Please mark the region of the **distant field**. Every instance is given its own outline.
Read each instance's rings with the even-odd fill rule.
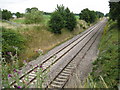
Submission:
[[[79,16],[77,15],[75,15],[76,19],[79,19]]]
[[[11,19],[10,21],[21,24],[24,24],[24,18],[20,18],[16,19]],[[51,16],[49,15],[43,15],[44,21],[43,23],[47,24],[47,23],[50,19]],[[75,16],[78,21],[79,17],[80,16],[75,15],[77,16]]]
[[[49,15],[43,15],[43,16],[45,19],[44,23],[47,24],[50,19],[51,16]]]
[[[9,21],[11,21],[16,23],[23,24],[24,22],[24,18],[21,18],[17,19],[13,19]]]

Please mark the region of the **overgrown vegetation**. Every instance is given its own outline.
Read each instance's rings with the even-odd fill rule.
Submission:
[[[92,64],[94,65],[93,70],[91,74],[91,75],[93,78],[94,83],[96,83],[96,87],[99,88],[107,88],[102,84],[104,84],[102,81],[101,83],[100,77],[102,77],[103,78],[106,85],[109,88],[115,88],[117,89],[119,81],[119,70],[118,66],[119,62],[118,64],[119,56],[118,58],[119,44],[120,42],[118,40],[118,35],[120,32],[118,29],[117,24],[116,26],[116,22],[110,21],[109,21],[104,30],[104,31],[101,42],[100,43],[99,48],[100,52],[98,57],[96,61]]]
[[[29,76],[26,76],[25,79],[20,81],[20,77],[23,72],[20,70],[19,64],[19,60],[17,54],[18,56],[17,48],[14,48],[16,53],[15,54],[14,56],[10,51],[8,55],[10,56],[11,62],[10,64],[13,64],[11,65],[9,65],[8,62],[6,62],[5,58],[1,58],[0,65],[1,63],[0,72],[2,74],[1,81],[2,86],[1,87],[2,89],[11,88],[12,88],[14,87],[11,87],[11,83],[12,81],[16,81],[16,85],[15,83],[14,88],[15,88],[18,89],[23,88],[27,88],[31,87],[27,85],[29,80]],[[34,70],[36,77],[37,75],[36,79],[36,83],[34,84],[36,88],[42,88],[42,85],[47,75],[47,71],[46,70],[43,74],[43,70],[42,66],[38,65],[34,66],[38,68]],[[37,53],[40,55],[42,55],[43,51],[42,53],[42,50],[37,50]],[[29,65],[24,59],[23,65],[24,63],[24,66]]]
[[[71,12],[70,12],[69,8],[64,9],[66,8],[62,5],[60,6],[57,5],[57,9],[52,13],[51,18],[49,22],[50,31],[55,33],[60,34],[61,33],[61,29],[66,28],[70,31],[74,31],[73,30],[75,27],[77,23],[76,19],[73,13]]]
[[[43,20],[43,12],[35,9],[30,10],[32,11],[26,13],[25,16],[25,23],[28,24],[37,24],[42,22]]]
[[[10,60],[9,59],[10,58],[8,54],[10,52],[14,54],[15,54],[15,49],[12,47],[17,47],[18,48],[18,52],[20,52],[24,47],[25,38],[19,33],[14,31],[15,30],[10,29],[2,28],[2,55],[5,59],[6,57],[6,60]],[[12,61],[8,61],[10,62]]]

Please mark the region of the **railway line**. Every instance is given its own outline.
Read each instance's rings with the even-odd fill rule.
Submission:
[[[49,70],[47,77],[48,77],[43,84],[43,87],[47,89],[48,88],[64,88],[65,85],[69,79],[70,75],[72,74],[74,70],[80,62],[84,56],[85,56],[87,52],[91,47],[95,41],[98,37],[101,32],[102,34],[102,30],[105,25],[105,24],[107,20],[105,19],[104,19],[88,29],[84,32],[79,35],[75,36],[73,39],[69,40],[61,45],[52,50],[47,54],[37,59],[37,60],[31,63],[33,64],[32,68],[28,68],[26,67],[21,70],[23,72],[20,76],[20,80],[21,82],[27,78],[28,78],[27,85],[32,88],[35,88],[36,81],[36,77],[37,77],[35,73],[39,70],[40,67],[38,66],[42,66],[43,70],[42,71],[43,73],[48,70]],[[11,87],[14,87],[16,85],[16,81],[14,81],[10,80],[11,84]],[[81,57],[77,57],[77,56],[79,53]]]

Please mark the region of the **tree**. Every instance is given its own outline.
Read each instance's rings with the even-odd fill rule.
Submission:
[[[57,34],[61,34],[61,30],[64,26],[64,23],[63,25],[64,21],[60,13],[56,11],[52,13],[51,18],[49,22],[49,27],[51,28],[50,31]]]
[[[106,12],[105,17],[109,17],[109,13],[107,13]]]
[[[55,33],[61,33],[61,29],[63,28],[67,28],[68,30],[73,31],[74,27],[75,29],[76,23],[76,19],[73,13],[72,14],[68,8],[64,9],[66,8],[62,5],[60,6],[58,6],[58,4],[56,9],[51,16],[51,18],[49,22],[50,31],[54,32]]]
[[[32,12],[31,11],[31,9],[30,8],[26,8],[25,12],[28,13]]]
[[[9,20],[11,17],[12,19],[12,13],[10,11],[6,10],[3,9],[2,12],[2,19]]]
[[[70,12],[69,8],[66,8],[65,10],[66,14],[66,18],[65,19],[66,23],[65,26],[68,30],[73,31],[74,27],[75,29],[76,23],[77,25],[76,19],[73,13]]]
[[[118,26],[120,29],[120,1],[118,2],[109,2],[110,10],[109,15],[112,20],[117,20]]]
[[[38,11],[38,8],[34,7],[30,8],[28,8],[24,11],[27,13],[31,13],[32,10]]]
[[[86,9],[83,9],[79,15],[80,19],[84,20],[88,23],[93,23],[96,19],[96,13],[94,11],[90,11],[87,7]]]
[[[104,14],[102,12],[96,11],[96,14],[98,18],[100,18],[104,16]]]
[[[32,9],[34,10],[32,10],[29,12],[25,14],[25,23],[28,24],[37,23],[35,24],[40,23],[43,21],[43,12],[38,10]]]
[[[17,12],[13,15],[16,15],[17,18],[23,17],[23,14],[19,12]]]

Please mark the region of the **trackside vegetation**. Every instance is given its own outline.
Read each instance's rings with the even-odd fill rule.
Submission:
[[[118,30],[117,23],[110,20],[107,24],[105,28],[104,27],[104,32],[100,43],[99,46],[99,52],[100,50],[97,60],[93,62],[93,68],[92,72],[91,72],[89,77],[87,79],[88,81],[86,82],[90,85],[91,84],[93,85],[89,87],[90,88],[112,88],[116,89],[118,88],[119,80],[119,67],[118,62],[119,58],[118,54],[119,50],[120,46],[119,48],[118,34],[120,34],[120,31]]]
[[[112,20],[116,21],[115,20],[119,23],[117,23],[120,30],[120,1],[118,2],[109,2],[110,12],[109,11],[109,16]]]
[[[11,62],[9,58],[11,57],[7,54],[10,52],[14,55],[16,52],[14,48],[15,47],[19,48],[17,49],[19,54],[20,52],[24,47],[25,41],[24,35],[23,37],[20,33],[19,33],[11,29],[2,28],[2,55],[5,59],[6,57],[7,62]]]
[[[1,52],[2,54],[2,58],[0,61],[0,67],[2,75],[3,87],[6,88],[10,88],[10,84],[8,81],[9,78],[14,79],[18,81],[20,73],[22,73],[20,71],[21,67],[26,65],[29,62],[39,56],[40,56],[41,50],[43,55],[44,54],[56,46],[68,40],[74,36],[82,32],[90,26],[90,24],[91,23],[95,21],[95,20],[91,22],[87,22],[83,20],[79,20],[78,17],[76,18],[75,14],[68,9],[70,8],[66,8],[62,5],[58,6],[57,6],[56,10],[51,14],[47,15],[45,15],[43,11],[37,10],[39,9],[35,7],[31,8],[27,8],[24,14],[19,12],[13,13],[7,10],[1,10],[0,13],[2,12],[2,19],[3,19],[17,23],[16,24],[16,26],[9,23],[4,22],[6,21],[1,21],[0,23],[4,24],[4,26],[0,26],[2,30],[2,48]],[[41,82],[45,77],[44,78],[45,75],[44,74],[41,81],[39,75],[43,73],[41,71],[37,73],[36,73],[40,82],[37,83],[40,84],[35,87],[41,87]],[[14,87],[19,88],[26,86],[26,83],[17,82],[18,85]],[[42,66],[39,66],[41,70],[42,70]],[[14,14],[17,17],[13,17]],[[0,18],[1,20],[1,16]],[[18,23],[18,27],[17,25]],[[12,25],[12,29],[11,27]]]

